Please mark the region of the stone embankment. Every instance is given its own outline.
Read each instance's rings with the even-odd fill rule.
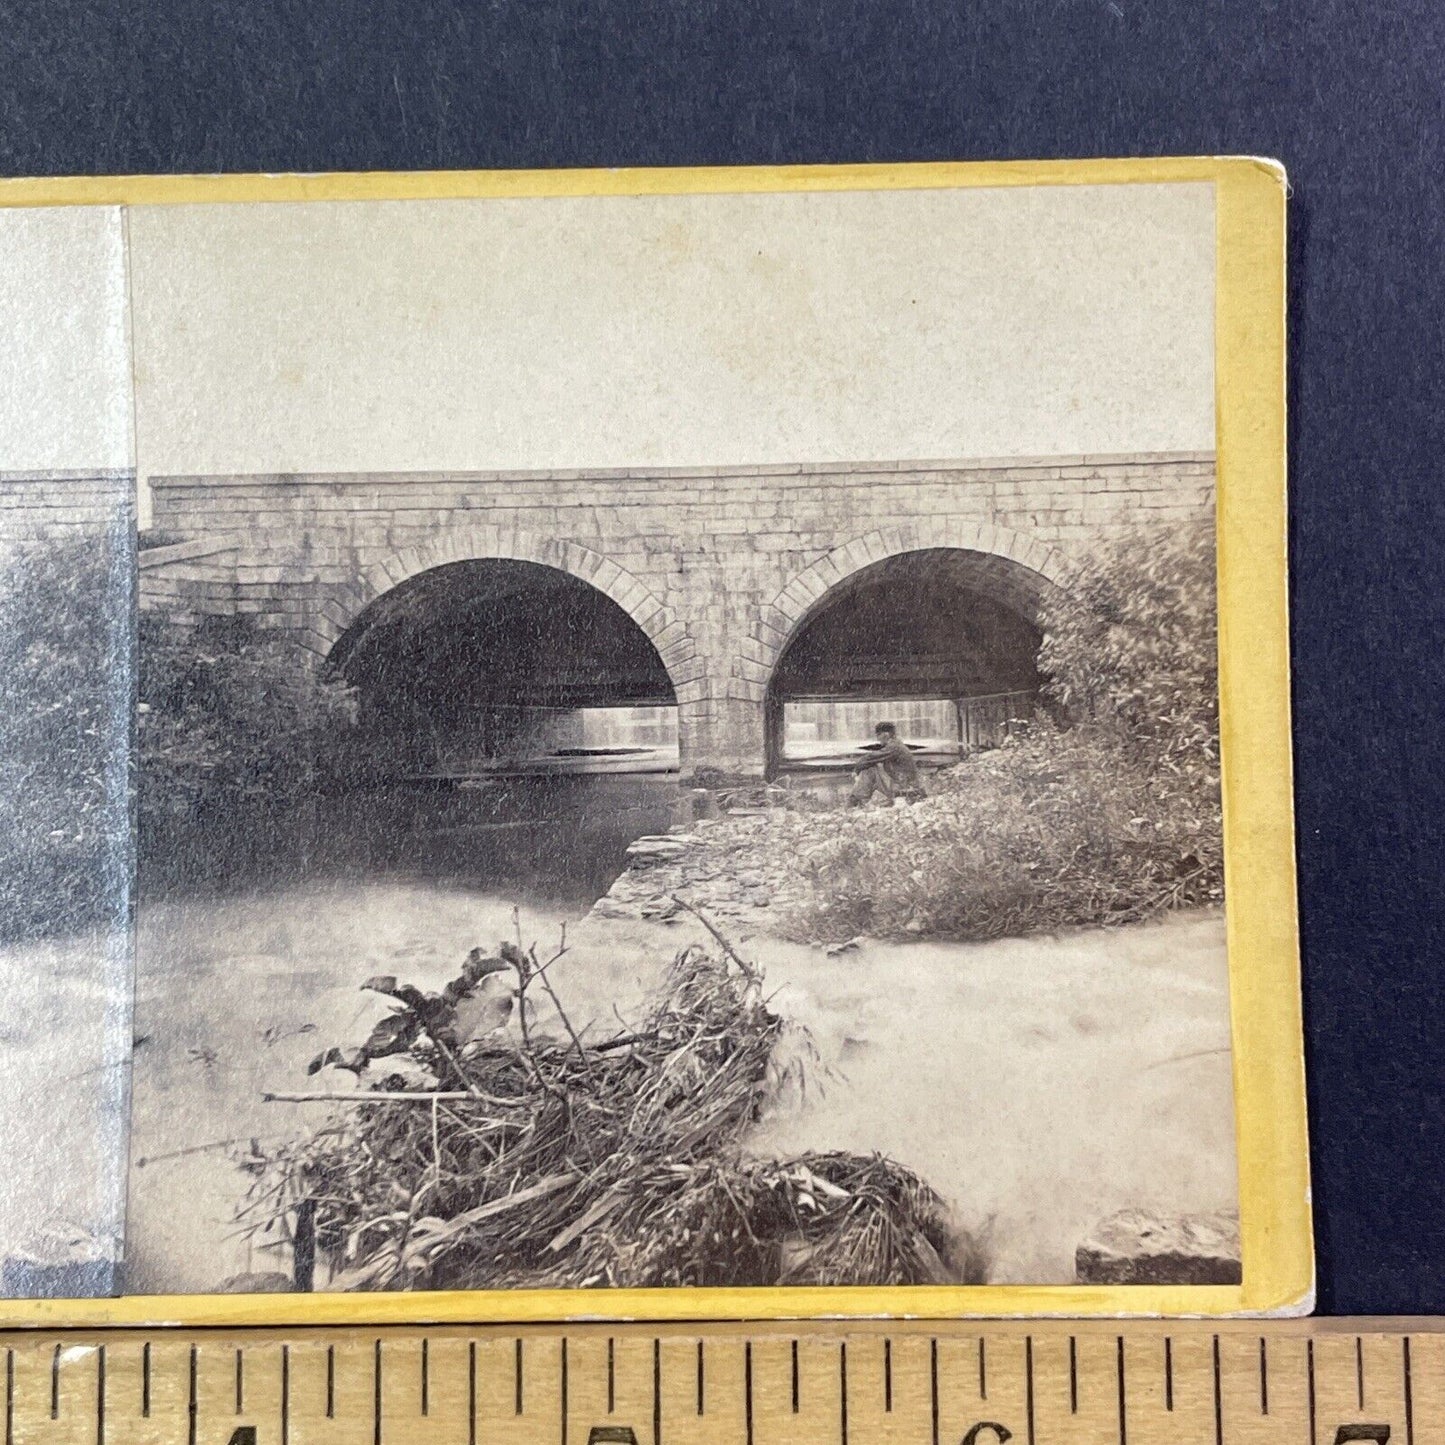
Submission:
[[[758,933],[778,933],[781,919],[804,899],[807,856],[825,835],[821,816],[778,808],[745,808],[675,826],[666,834],[641,837],[628,848],[628,867],[592,909],[594,917],[667,922],[685,913],[677,899],[699,909],[714,922],[743,937]]]

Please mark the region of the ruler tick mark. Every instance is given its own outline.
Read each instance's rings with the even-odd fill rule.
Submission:
[[[654,1337],[653,1346],[653,1437],[654,1445],[661,1445],[662,1433],[661,1385],[660,1374],[660,1339]]]
[[[241,1414],[244,1406],[244,1355],[241,1349],[237,1348],[235,1352],[235,1414]]]
[[[979,1396],[983,1400],[987,1400],[987,1377],[986,1354],[986,1340],[981,1336],[978,1343]]]
[[[848,1445],[848,1402],[846,1342],[840,1342],[839,1349],[840,1393],[840,1435],[841,1445]]]
[[[335,1396],[335,1345],[328,1345],[326,1363],[326,1418],[330,1419],[334,1418]]]
[[[382,1342],[379,1337],[374,1340],[373,1355],[373,1445],[381,1445],[382,1432]]]
[[[1403,1396],[1406,1437],[1406,1445],[1413,1445],[1414,1438],[1413,1421],[1413,1400],[1411,1366],[1411,1338],[1407,1334],[1402,1341]]]
[[[1069,1340],[1070,1409],[1072,1414],[1076,1414],[1078,1407],[1077,1378],[1077,1354],[1076,1337],[1071,1335]]]
[[[198,1400],[197,1383],[197,1346],[191,1345],[189,1352],[188,1383],[188,1445],[196,1445],[197,1433]]]
[[[704,1347],[703,1341],[699,1338],[696,1348],[696,1412],[700,1417],[705,1411],[705,1380]]]
[[[799,1344],[797,1339],[793,1339],[791,1343],[791,1369],[792,1413],[798,1414],[800,1406],[800,1381],[799,1358]]]
[[[420,1409],[422,1417],[427,1417],[429,1413],[429,1341],[424,1338],[421,1343],[420,1360]],[[565,1340],[563,1347],[565,1362]]]
[[[1117,1337],[1116,1365],[1119,1445],[1127,1445],[1127,1408],[1124,1363],[1125,1359],[1124,1337],[1121,1335]]]
[[[1357,1394],[1357,1407],[1363,1412],[1364,1406],[1364,1369],[1362,1339],[1357,1334],[1355,1341],[1356,1376]]]
[[[746,1341],[744,1348],[744,1404],[746,1445],[753,1445],[753,1388],[752,1365],[752,1348],[751,1341]]]
[[[104,1445],[105,1435],[106,1354],[106,1346],[102,1343],[97,1348],[97,1406],[96,1437],[97,1445]]]
[[[568,1417],[568,1341],[564,1335],[560,1344],[560,1405],[561,1409],[560,1436],[561,1445],[567,1445]]]
[[[6,1353],[5,1430],[5,1445],[14,1445],[14,1353],[13,1348],[7,1348]]]
[[[1268,1416],[1269,1412],[1268,1393],[1268,1367],[1267,1342],[1265,1337],[1260,1337],[1259,1344],[1260,1388],[1261,1414]]]
[[[1221,1378],[1221,1361],[1219,1335],[1213,1336],[1212,1349],[1214,1416],[1216,1445],[1223,1445],[1222,1397]]]
[[[1033,1358],[1032,1335],[1027,1335],[1025,1341],[1026,1389],[1026,1414],[1027,1438],[1030,1445],[1035,1445],[1035,1419]]]
[[[53,1351],[51,1367],[51,1395],[50,1418],[55,1421],[59,1416],[59,1386],[60,1362],[62,1346],[57,1343]]]
[[[886,1413],[891,1413],[893,1408],[892,1374],[891,1339],[884,1338],[884,1404]]]
[[[514,1414],[520,1416],[524,1409],[524,1352],[523,1341],[521,1337],[516,1337],[514,1351]]]
[[[1164,1342],[1165,1402],[1168,1413],[1174,1410],[1173,1394],[1172,1339],[1166,1335]]]
[[[151,1344],[149,1340],[143,1344],[142,1355],[142,1369],[141,1398],[142,1418],[149,1418],[151,1407]]]
[[[1308,1423],[1308,1438],[1311,1445],[1316,1445],[1316,1398],[1313,1339],[1306,1341]]]
[[[614,1337],[609,1337],[607,1351],[607,1414],[612,1414],[615,1410],[615,1341]]]
[[[290,1381],[290,1367],[289,1344],[283,1344],[281,1358],[281,1399],[280,1403],[281,1437],[282,1445],[289,1445]],[[240,1382],[238,1376],[238,1412]],[[240,1361],[240,1350],[237,1354],[238,1369]]]
[[[939,1445],[939,1400],[938,1377],[938,1349],[937,1338],[930,1340],[930,1393],[931,1415],[931,1445]]]
[[[471,1340],[468,1347],[468,1445],[476,1445],[477,1426],[476,1360],[477,1362],[476,1341]]]

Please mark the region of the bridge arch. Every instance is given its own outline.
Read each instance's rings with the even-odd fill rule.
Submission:
[[[310,644],[359,689],[363,740],[412,769],[482,765],[487,758],[523,759],[578,747],[593,736],[591,729],[640,728],[664,745],[674,705],[678,747],[690,751],[703,667],[689,630],[642,582],[599,553],[565,540],[485,527],[451,528],[365,567],[353,581],[327,590]],[[605,724],[587,709],[631,709],[632,722]]]
[[[1049,589],[1067,587],[1073,567],[1059,550],[1012,529],[940,517],[933,522],[875,529],[841,545],[798,573],[762,608],[758,626],[744,655],[735,660],[736,695],[761,701],[782,652],[831,590],[867,567],[912,552],[954,550],[979,554],[979,575],[989,579],[991,592],[1032,616],[1039,598]]]
[[[651,640],[678,689],[692,681],[699,654],[686,625],[633,574],[599,553],[577,543],[523,531],[484,526],[444,528],[424,542],[400,550],[366,567],[355,581],[330,587],[313,625],[312,647],[327,655],[369,606],[398,586],[423,573],[458,562],[501,560],[528,562],[561,571],[591,585],[621,607]]]
[[[934,698],[991,698],[972,709],[1004,706],[1004,695],[1037,691],[1038,609],[1042,596],[1067,584],[1069,564],[1058,552],[1017,532],[941,519],[936,526],[877,529],[835,549],[796,576],[764,608],[748,655],[733,664],[742,686],[733,691],[763,706],[767,766],[771,773],[783,762],[784,709],[788,702],[835,703]],[[805,711],[800,726],[837,726],[841,715],[828,706],[811,720]]]

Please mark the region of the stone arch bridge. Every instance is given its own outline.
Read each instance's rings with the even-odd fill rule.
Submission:
[[[682,767],[756,776],[775,754],[783,703],[807,697],[959,697],[1006,691],[1036,682],[1036,602],[1098,544],[1143,520],[1168,523],[1209,514],[1215,493],[1211,454],[1174,453],[957,462],[468,473],[152,477],[154,542],[140,553],[140,605],[188,625],[215,616],[248,616],[332,660],[393,720],[450,710],[454,722],[508,709],[676,702]]]

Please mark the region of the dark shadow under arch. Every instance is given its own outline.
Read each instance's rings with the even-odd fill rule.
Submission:
[[[390,740],[412,770],[434,763],[439,752],[464,753],[470,747],[478,758],[494,758],[565,738],[559,722],[580,709],[675,705],[676,697],[669,672],[652,640],[623,607],[595,586],[561,569],[509,557],[458,561],[428,569],[395,586],[366,606],[333,645],[328,661],[356,688],[363,733],[373,741]]]
[[[1036,663],[1041,638],[1033,608],[1047,580],[1009,559],[961,548],[930,548],[900,553],[858,569],[819,598],[795,625],[774,666],[765,697],[768,772],[773,776],[783,765],[783,723],[786,704],[799,701],[883,702],[904,699],[958,699],[1036,691],[1041,684]]]

